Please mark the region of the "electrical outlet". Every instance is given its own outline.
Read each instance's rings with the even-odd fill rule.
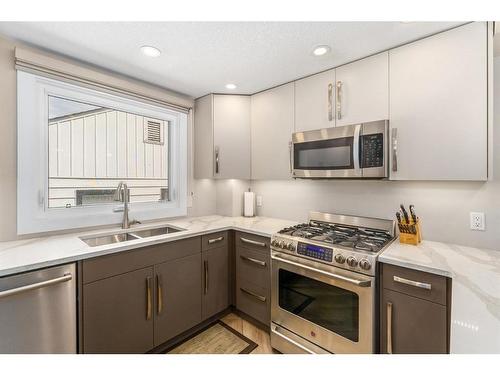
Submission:
[[[485,229],[485,214],[482,212],[470,212],[470,229],[473,230],[484,231]]]
[[[257,195],[256,198],[256,205],[259,207],[263,206],[262,205],[262,197],[261,195]]]

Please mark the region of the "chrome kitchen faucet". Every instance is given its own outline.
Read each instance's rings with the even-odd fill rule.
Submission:
[[[130,193],[127,184],[121,181],[117,188],[114,196],[114,200],[117,201],[123,202],[123,210],[122,229],[128,229],[131,225],[136,224],[140,224],[141,222],[137,220],[133,220],[129,221],[129,205]],[[121,211],[116,209],[115,209],[115,211]]]

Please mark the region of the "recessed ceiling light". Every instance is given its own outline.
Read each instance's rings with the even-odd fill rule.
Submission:
[[[322,56],[328,53],[331,49],[329,46],[325,45],[321,45],[314,48],[313,53],[316,56]]]
[[[152,46],[149,46],[145,45],[140,48],[142,53],[147,56],[150,57],[157,57],[161,55],[161,51],[157,48]]]
[[[229,83],[225,85],[226,89],[232,90],[236,89],[237,86],[236,85],[232,83]]]

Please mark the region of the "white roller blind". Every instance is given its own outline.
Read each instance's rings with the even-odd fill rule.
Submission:
[[[33,49],[16,47],[15,52],[15,65],[17,69],[55,78],[106,91],[161,105],[171,109],[188,113],[189,109],[193,107],[193,99],[185,95],[171,91],[100,69],[45,52],[38,51]]]

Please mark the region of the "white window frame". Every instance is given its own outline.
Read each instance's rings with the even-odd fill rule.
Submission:
[[[168,185],[171,199],[167,202],[130,202],[130,217],[140,220],[147,220],[187,215],[187,114],[156,105],[41,76],[18,70],[17,77],[18,164],[17,189],[17,234],[36,233],[102,225],[117,224],[121,222],[123,213],[112,211],[121,204],[111,204],[65,208],[48,208],[48,188],[49,180],[48,147],[48,96],[51,95],[126,112],[134,113],[153,118],[169,121],[169,170]]]

